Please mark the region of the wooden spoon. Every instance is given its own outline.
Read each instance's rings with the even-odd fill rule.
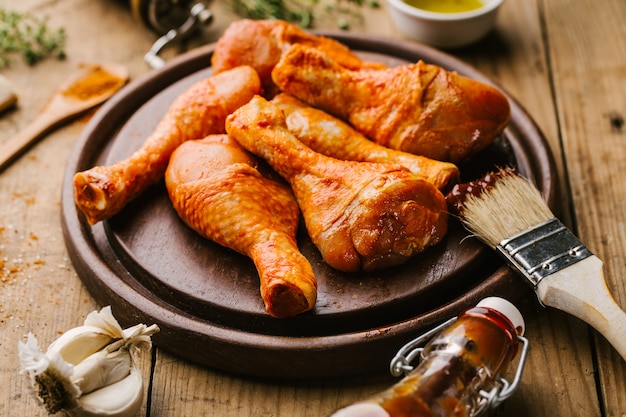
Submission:
[[[100,104],[109,98],[127,82],[129,77],[128,70],[123,66],[116,64],[81,64],[79,70],[67,79],[55,94],[39,116],[20,132],[12,138],[0,146],[0,172],[17,158],[20,154],[37,140],[62,124]]]

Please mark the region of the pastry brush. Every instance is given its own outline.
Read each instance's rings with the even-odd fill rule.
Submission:
[[[538,189],[528,180],[512,169],[502,169],[471,185],[459,185],[449,196],[449,204],[453,202],[466,228],[478,238],[501,254],[512,267],[524,276],[535,292],[541,304],[563,311],[577,317],[590,325],[603,335],[626,361],[626,314],[615,301],[605,282],[603,263],[570,231],[558,220],[547,205]]]

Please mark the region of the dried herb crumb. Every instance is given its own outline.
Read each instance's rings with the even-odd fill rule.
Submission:
[[[30,13],[22,13],[0,8],[0,68],[6,67],[10,64],[13,55],[21,55],[23,60],[31,66],[48,57],[65,58],[65,49],[66,34],[63,28],[53,30],[48,27],[48,18],[40,18]]]
[[[350,26],[349,21],[354,19],[361,20],[360,7],[379,8],[378,0],[294,0],[229,0],[230,8],[241,17],[252,19],[280,19],[296,24],[305,29],[314,27],[316,21],[324,14],[333,19],[338,28],[348,31]]]

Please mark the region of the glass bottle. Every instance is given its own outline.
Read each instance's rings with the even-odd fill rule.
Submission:
[[[500,297],[489,297],[428,334],[429,341],[422,349],[414,346],[424,342],[419,338],[405,346],[392,362],[392,371],[404,369],[407,375],[392,387],[368,399],[335,412],[331,417],[467,417],[478,415],[488,407],[496,405],[511,394],[519,381],[527,348],[526,340],[522,337],[525,327],[523,317],[514,305]],[[523,356],[519,362],[514,385],[510,384],[501,377],[517,353],[520,340],[524,345]],[[420,363],[414,368],[407,363],[406,358],[401,352],[408,352],[412,355],[421,357]]]

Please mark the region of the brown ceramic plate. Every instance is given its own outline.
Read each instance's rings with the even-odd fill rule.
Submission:
[[[341,376],[385,369],[397,349],[423,331],[487,296],[498,295],[514,300],[526,291],[526,285],[503,265],[492,251],[473,239],[462,239],[467,235],[457,221],[452,220],[449,233],[443,243],[427,251],[401,266],[379,272],[346,274],[330,269],[323,261],[303,229],[298,236],[302,251],[312,263],[318,279],[319,293],[315,310],[290,319],[276,319],[266,315],[259,293],[258,277],[251,260],[200,237],[181,222],[170,205],[163,183],[156,184],[109,221],[90,226],[76,209],[73,200],[72,178],[75,172],[100,164],[109,164],[129,156],[152,131],[175,97],[196,81],[211,74],[210,60],[214,46],[209,45],[179,57],[160,70],[154,71],[130,84],[97,112],[83,132],[68,164],[62,192],[62,220],[65,240],[70,256],[80,278],[99,305],[112,305],[114,313],[124,325],[157,323],[162,331],[153,337],[156,346],[190,361],[240,374],[286,378]],[[549,148],[534,123],[517,103],[511,98],[512,118],[510,125],[494,145],[461,169],[465,180],[473,179],[498,165],[516,165],[521,172],[535,180],[551,206],[555,195],[555,172]],[[381,60],[391,65],[420,59],[486,82],[491,82],[474,69],[450,56],[419,44],[342,33],[330,34],[371,60]]]

